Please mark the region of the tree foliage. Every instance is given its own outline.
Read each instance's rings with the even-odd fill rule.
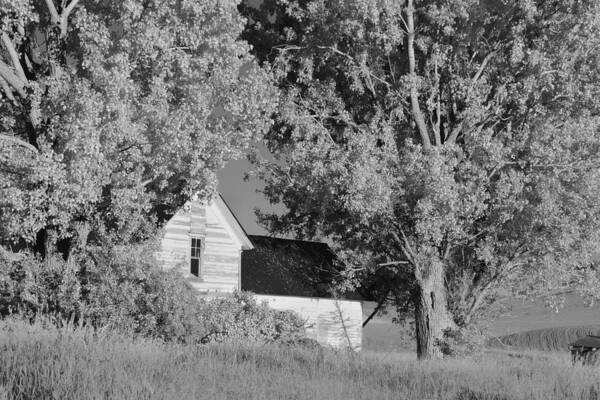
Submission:
[[[530,0],[513,1],[445,0],[368,1],[364,0],[266,0],[258,7],[246,5],[240,9],[250,18],[245,34],[259,59],[273,70],[282,92],[275,125],[266,138],[275,163],[253,157],[266,184],[265,193],[273,202],[282,202],[289,210],[282,215],[260,215],[270,230],[306,237],[328,237],[347,253],[348,278],[360,280],[380,274],[400,277],[392,288],[378,291],[399,304],[408,299],[416,313],[418,353],[425,357],[439,353],[444,331],[469,324],[500,291],[508,288],[519,294],[557,294],[575,286],[586,294],[597,296],[598,273],[594,263],[600,222],[598,150],[600,118],[600,11],[597,1],[575,0],[562,1]]]
[[[77,236],[81,228],[95,236],[109,236],[118,242],[148,238],[149,216],[180,206],[193,192],[207,197],[215,188],[215,171],[233,157],[238,157],[269,127],[273,93],[269,76],[258,67],[249,54],[249,45],[239,38],[245,22],[236,10],[236,1],[114,0],[74,0],[66,1],[0,0],[0,30],[2,42],[0,56],[0,239],[7,243],[54,242],[58,239]]]

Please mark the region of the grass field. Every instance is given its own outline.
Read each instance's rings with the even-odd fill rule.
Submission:
[[[9,320],[0,323],[0,399],[334,399],[447,399],[451,400],[600,399],[600,370],[570,365],[565,343],[590,331],[577,328],[578,323],[600,321],[600,309],[570,303],[563,312],[556,314],[536,303],[516,304],[508,315],[490,323],[492,333],[499,334],[537,328],[541,329],[508,335],[501,349],[491,349],[473,358],[420,362],[415,361],[414,344],[408,331],[392,323],[390,316],[375,318],[365,329],[363,335],[363,353],[357,354],[275,346],[254,346],[235,344],[194,347],[127,338],[113,333],[96,333],[86,330],[59,329]],[[549,353],[517,350],[519,348],[538,348],[563,351]]]
[[[201,346],[168,345],[146,340],[134,340],[111,333],[94,333],[87,330],[55,329],[8,320],[0,323],[0,398],[9,399],[265,399],[420,399],[481,400],[554,399],[597,399],[600,390],[598,370],[571,366],[566,357],[540,354],[518,355],[500,352],[473,359],[454,359],[430,362],[416,362],[410,357],[395,353],[377,354],[367,352],[359,355],[343,352],[319,351],[278,346],[221,345]]]

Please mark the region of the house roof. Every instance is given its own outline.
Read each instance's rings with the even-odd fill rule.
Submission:
[[[600,336],[589,335],[578,339],[574,342],[571,343],[570,346],[575,347],[598,348],[600,348]]]
[[[333,298],[331,288],[342,266],[330,247],[325,243],[319,242],[295,240],[265,236],[251,235],[249,237],[254,246],[253,250],[242,251],[241,276],[241,285],[243,290],[250,291],[259,294]],[[356,296],[347,295],[343,298],[356,298]]]

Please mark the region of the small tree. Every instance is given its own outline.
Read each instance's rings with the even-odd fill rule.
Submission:
[[[371,275],[382,270],[398,277],[394,293],[409,293],[416,324],[418,358],[438,357],[445,346],[445,332],[467,325],[496,297],[497,289],[510,289],[520,293],[560,293],[564,288],[598,283],[598,274],[592,266],[600,227],[599,174],[598,163],[600,112],[600,10],[596,1],[539,1],[409,0],[401,1],[329,0],[323,1],[265,0],[260,7],[241,7],[250,20],[245,35],[262,62],[271,66],[283,91],[275,125],[266,142],[276,161],[269,162],[253,157],[266,184],[265,193],[273,202],[283,202],[288,210],[282,215],[260,215],[270,231],[293,233],[301,237],[328,237],[346,251],[349,280]],[[390,296],[385,288],[378,293],[402,302],[407,296]]]
[[[207,197],[215,188],[215,171],[231,158],[240,156],[269,126],[273,92],[269,76],[254,63],[247,43],[238,38],[245,24],[231,1],[119,0],[74,0],[66,1],[0,0],[0,205],[0,242],[33,245],[41,253],[55,252],[58,242],[64,255],[77,245],[77,241],[60,243],[60,239],[103,235],[121,243],[146,238],[151,230],[151,217],[179,206],[194,192]]]

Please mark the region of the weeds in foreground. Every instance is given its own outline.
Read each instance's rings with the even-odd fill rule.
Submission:
[[[220,344],[197,346],[164,343],[141,339],[136,340],[109,332],[97,332],[82,328],[57,328],[36,323],[32,325],[16,320],[7,320],[0,323],[0,399],[262,399],[440,399],[463,400],[572,399],[597,399],[600,392],[600,375],[597,370],[570,366],[567,357],[539,355],[517,358],[500,352],[467,359],[420,362],[392,354],[371,354],[350,355],[344,352],[324,351],[279,345]]]

